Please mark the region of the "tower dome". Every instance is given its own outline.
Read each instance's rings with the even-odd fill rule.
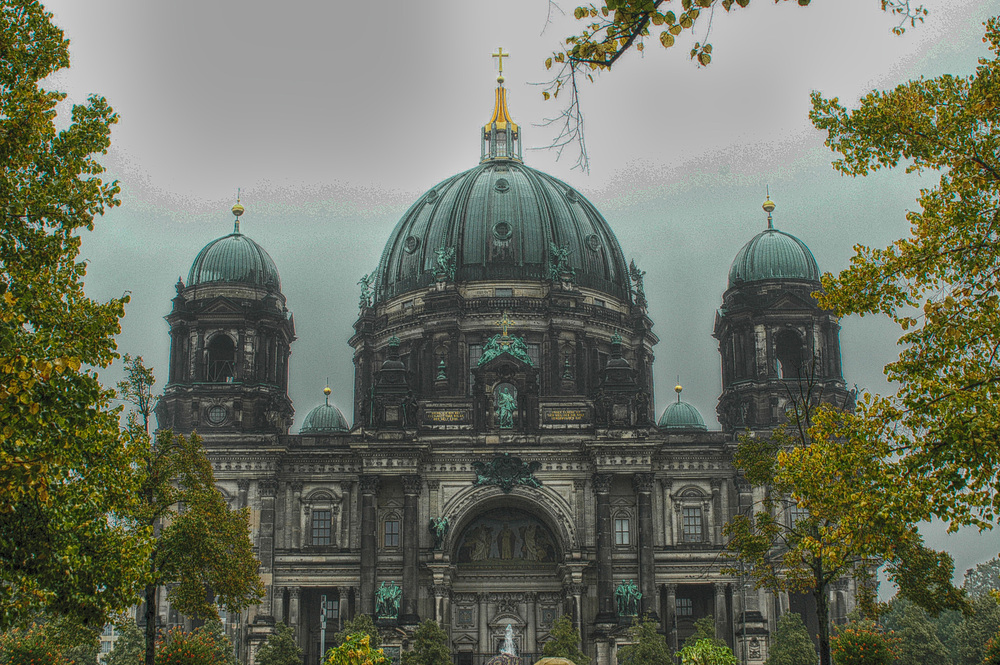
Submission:
[[[335,406],[329,403],[330,388],[328,387],[323,390],[326,397],[325,403],[318,406],[308,413],[300,430],[300,434],[325,434],[346,433],[350,429],[342,412]]]
[[[820,273],[816,260],[806,244],[794,236],[773,228],[771,213],[776,205],[768,199],[763,206],[768,213],[768,227],[745,244],[736,255],[729,272],[728,287],[732,288],[738,284],[774,279],[792,279],[819,282]]]
[[[482,161],[478,166],[442,181],[420,197],[402,217],[384,248],[376,276],[374,299],[379,303],[435,282],[439,251],[453,258],[453,271],[447,278],[458,283],[501,280],[542,281],[553,279],[553,247],[562,251],[567,271],[576,285],[602,292],[625,303],[631,301],[629,274],[620,245],[605,219],[585,197],[562,181],[524,165],[520,157],[521,129],[511,119],[506,104],[506,90],[499,84],[493,116],[482,132]]]
[[[681,385],[674,387],[677,394],[677,401],[669,405],[661,415],[657,424],[660,429],[671,430],[707,430],[705,422],[696,407],[680,400]]]
[[[206,245],[198,254],[188,274],[188,286],[214,282],[240,283],[263,287],[270,290],[280,291],[280,281],[276,265],[268,253],[258,244],[247,236],[236,231],[231,234],[217,239]]]

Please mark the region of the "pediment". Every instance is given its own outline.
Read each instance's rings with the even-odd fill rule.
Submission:
[[[225,315],[230,314],[235,315],[239,315],[243,314],[243,308],[238,304],[229,298],[222,296],[218,296],[204,305],[201,311],[202,314],[208,314]]]
[[[793,311],[810,310],[816,309],[817,303],[811,298],[805,298],[793,292],[784,292],[778,295],[765,306],[765,309],[770,311],[777,310]]]

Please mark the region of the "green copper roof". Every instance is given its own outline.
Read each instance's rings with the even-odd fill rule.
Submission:
[[[381,302],[407,292],[433,284],[438,249],[454,248],[455,282],[494,280],[546,281],[550,279],[550,244],[569,249],[566,261],[575,274],[576,285],[595,289],[625,302],[631,298],[627,265],[616,237],[597,209],[574,189],[559,180],[514,161],[489,161],[441,182],[423,196],[404,214],[385,246],[377,272],[374,300]]]
[[[738,284],[773,279],[798,279],[819,282],[820,272],[813,254],[803,242],[794,236],[769,227],[749,241],[738,253],[731,266],[729,274],[729,288]]]
[[[318,406],[311,411],[306,417],[300,430],[300,434],[321,434],[344,433],[350,431],[347,422],[342,412],[334,406],[327,403]]]
[[[280,281],[277,269],[273,260],[263,248],[247,236],[236,232],[212,241],[199,252],[189,272],[188,286],[214,282],[224,282],[250,284],[280,291]]]
[[[706,426],[702,417],[695,407],[683,401],[678,401],[671,404],[665,409],[658,422],[658,427],[662,429],[674,430],[678,430],[682,429],[687,430],[693,429],[706,430]]]

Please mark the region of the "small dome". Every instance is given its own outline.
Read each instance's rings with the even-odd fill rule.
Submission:
[[[335,406],[325,403],[314,408],[306,417],[300,430],[300,434],[322,434],[345,433],[349,431],[349,427],[343,413]]]
[[[662,429],[673,430],[707,430],[706,426],[702,417],[698,410],[690,404],[682,401],[678,401],[671,404],[665,409],[658,422],[658,427]]]
[[[768,228],[753,238],[739,251],[730,268],[728,286],[732,288],[738,284],[773,279],[794,279],[819,282],[820,272],[814,256],[806,245],[796,237],[773,228]]]
[[[238,232],[211,241],[199,252],[189,272],[188,286],[215,282],[238,283],[260,286],[271,290],[280,291],[280,279],[274,261],[262,247],[250,238]]]

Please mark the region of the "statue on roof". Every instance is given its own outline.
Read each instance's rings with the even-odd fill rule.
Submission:
[[[439,281],[446,279],[454,281],[456,272],[456,247],[451,247],[443,246],[435,250],[436,257],[435,262],[435,274]]]
[[[559,246],[551,242],[549,243],[550,263],[550,279],[554,282],[573,282],[575,279],[575,269],[569,266],[568,258],[570,253],[569,244]]]
[[[374,293],[375,270],[367,275],[363,275],[357,284],[361,286],[361,290],[359,306],[362,309],[369,308],[372,304]]]
[[[629,269],[629,274],[631,279],[635,285],[635,303],[637,307],[647,307],[647,302],[644,291],[643,278],[647,271],[639,270],[633,258],[630,262]]]

